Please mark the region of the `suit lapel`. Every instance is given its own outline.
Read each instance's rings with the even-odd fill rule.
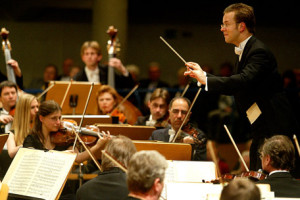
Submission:
[[[249,51],[251,48],[253,43],[254,43],[256,39],[253,35],[248,41],[246,44],[245,49],[244,47],[243,53],[241,59],[240,63],[239,61],[238,64],[237,73],[240,73],[243,68],[245,65],[245,61],[249,52]]]

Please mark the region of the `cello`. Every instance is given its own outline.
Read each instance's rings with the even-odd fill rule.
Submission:
[[[8,64],[8,61],[11,60],[11,56],[10,53],[11,49],[11,45],[8,39],[8,37],[9,31],[8,31],[4,28],[1,29],[1,34],[3,41],[2,40],[2,45],[5,57],[6,66],[7,74],[7,78],[10,82],[11,81],[16,84],[16,77],[13,69],[11,65]]]
[[[110,39],[107,46],[108,54],[109,59],[114,58],[116,57],[118,52],[120,52],[120,45],[117,37],[116,37],[118,30],[113,27],[115,26],[109,26],[107,32],[110,37]],[[137,120],[138,116],[142,115],[141,111],[136,107],[129,101],[126,98],[125,101],[121,104],[124,108],[124,114],[126,117],[128,124],[129,124],[133,125]],[[109,66],[108,69],[108,85],[114,88],[115,88],[115,79],[114,68]],[[119,98],[122,102],[123,98],[120,94],[118,98]]]

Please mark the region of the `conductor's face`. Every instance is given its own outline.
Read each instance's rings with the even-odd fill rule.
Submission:
[[[235,14],[234,12],[228,12],[230,13],[225,13],[223,17],[223,23],[221,26],[221,30],[223,33],[225,40],[226,43],[235,44],[237,47],[239,44],[239,35],[240,37],[239,24],[241,23],[237,23],[234,18]]]
[[[177,131],[180,127],[183,122],[185,117],[187,113],[189,108],[188,104],[185,100],[181,99],[178,99],[174,101],[169,111],[171,125],[174,130]],[[187,123],[189,119],[187,119],[186,122]]]

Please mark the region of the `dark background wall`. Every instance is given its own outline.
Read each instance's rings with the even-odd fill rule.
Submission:
[[[128,15],[129,19],[128,34],[128,46],[121,48],[126,48],[126,54],[123,60],[124,64],[137,64],[141,70],[141,78],[146,77],[148,64],[152,61],[160,62],[162,69],[162,79],[171,84],[176,84],[176,71],[184,65],[181,61],[158,37],[163,36],[181,55],[185,60],[198,62],[202,65],[209,65],[217,71],[221,63],[228,61],[234,63],[235,59],[232,45],[225,44],[220,28],[224,8],[235,1],[194,1],[190,0],[180,1],[162,1],[154,0],[148,1],[128,0]],[[83,66],[79,54],[81,44],[85,41],[92,39],[92,12],[93,0],[55,0],[51,1],[41,0],[9,0],[1,1],[0,12],[0,27],[6,27],[10,32],[9,38],[12,44],[12,57],[19,61],[24,75],[24,83],[27,87],[32,79],[42,76],[43,67],[49,63],[53,63],[61,67],[63,60],[68,57],[73,58],[77,64]],[[299,6],[292,0],[278,2],[266,1],[242,1],[254,7],[257,19],[257,37],[264,41],[274,53],[278,61],[280,73],[287,69],[299,68],[300,39],[299,14]],[[0,70],[5,72],[4,56],[0,56]]]

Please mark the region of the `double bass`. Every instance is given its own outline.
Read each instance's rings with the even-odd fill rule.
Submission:
[[[107,31],[107,32],[110,37],[110,41],[109,39],[107,47],[108,53],[108,57],[109,59],[114,58],[116,57],[120,50],[120,45],[118,41],[117,34],[118,30],[113,27],[115,26],[110,26]],[[123,112],[126,117],[128,124],[132,125],[137,121],[137,117],[142,115],[141,111],[130,102],[130,101],[127,100],[123,102],[122,103],[122,107],[124,107]],[[112,67],[108,67],[108,85],[114,88],[115,88],[115,75],[114,68]],[[119,99],[122,101],[123,97],[119,95]]]

